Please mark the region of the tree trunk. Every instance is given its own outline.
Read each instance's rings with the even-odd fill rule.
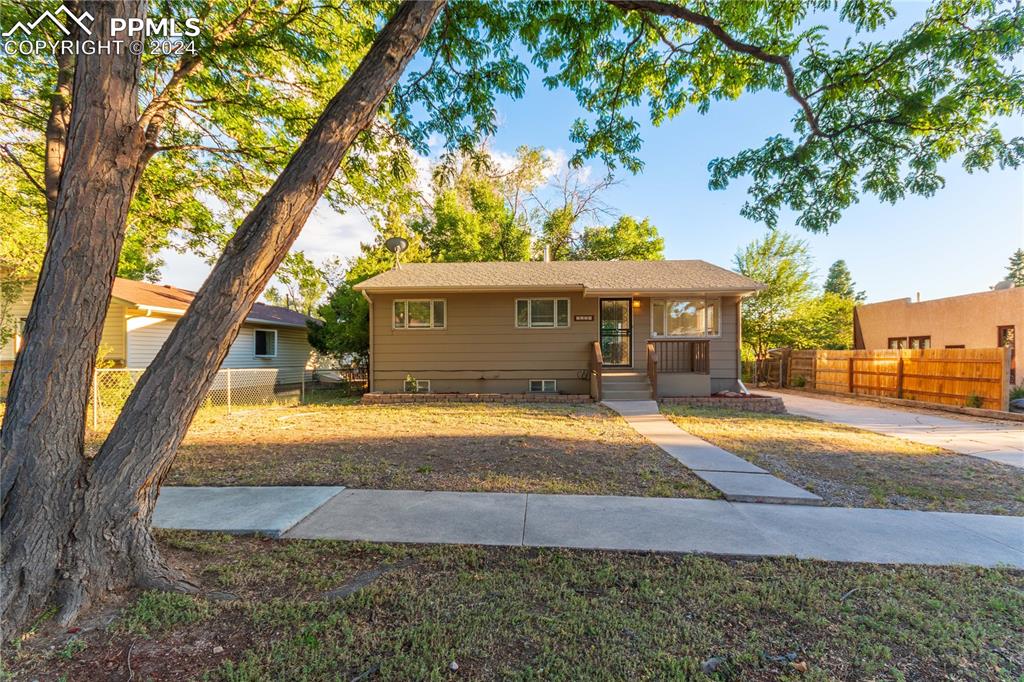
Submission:
[[[82,55],[77,59],[73,87],[77,97],[68,128],[64,169],[50,224],[49,244],[25,329],[26,342],[15,363],[0,440],[0,531],[3,536],[0,575],[0,611],[5,629],[22,623],[30,612],[41,607],[51,593],[78,504],[84,466],[83,450],[86,407],[91,379],[118,260],[129,204],[138,182],[142,136],[136,124],[139,57],[131,55]],[[145,3],[126,1],[89,5],[95,19],[93,40],[109,39],[109,17],[145,17]]]
[[[103,591],[132,584],[189,589],[190,585],[161,559],[149,530],[157,494],[190,423],[246,316],[298,235],[356,136],[370,125],[383,99],[391,91],[443,6],[444,0],[425,2],[405,1],[380,33],[365,58],[326,109],[272,187],[243,222],[199,292],[135,388],[95,460],[69,487],[73,506],[62,505],[53,516],[74,518],[64,550],[57,587],[61,623],[69,623],[90,600]],[[38,587],[55,579],[52,564],[37,574],[39,557],[33,552],[34,561],[19,563],[22,573],[33,572],[33,584]],[[78,420],[80,446],[84,409]],[[18,488],[19,497],[26,497],[26,490]],[[71,165],[64,171],[70,179]]]
[[[47,209],[48,235],[55,217],[62,167],[65,156],[72,98],[72,84],[75,73],[75,57],[62,51],[56,55],[56,87],[51,95],[50,110],[45,133],[46,145],[45,151],[44,184]],[[64,4],[72,13],[77,14],[77,3],[70,0],[66,0]],[[73,36],[78,36],[78,25],[72,25]]]

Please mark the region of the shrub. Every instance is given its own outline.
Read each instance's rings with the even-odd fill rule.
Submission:
[[[1010,389],[1010,400],[1024,399],[1024,382],[1022,384],[1015,386]]]
[[[965,407],[976,408],[981,408],[983,405],[983,398],[979,395],[975,393],[972,393],[967,396],[965,403]]]
[[[802,388],[806,386],[806,378],[802,375],[798,375],[793,377],[791,381],[791,387]]]

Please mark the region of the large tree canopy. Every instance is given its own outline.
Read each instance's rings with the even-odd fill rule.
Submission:
[[[495,102],[500,95],[523,96],[530,63],[545,72],[545,84],[573,91],[583,113],[570,132],[578,147],[575,162],[597,157],[611,168],[641,169],[638,114],[662,124],[690,105],[707,112],[714,101],[768,88],[793,100],[793,131],[768,139],[763,146],[710,164],[713,188],[744,175],[753,181],[744,214],[774,226],[783,208],[795,211],[797,225],[823,231],[865,193],[891,202],[908,194],[930,195],[942,185],[939,163],[955,158],[969,170],[1021,164],[1024,140],[1003,138],[996,121],[1024,110],[1021,72],[1014,64],[1024,36],[1024,7],[958,0],[939,0],[903,35],[883,41],[871,36],[895,11],[886,0],[705,2],[696,7],[654,0],[492,3],[479,0],[355,3],[190,0],[153,4],[153,11],[200,17],[204,27],[196,53],[163,57],[79,52],[76,59],[6,58],[1,63],[5,161],[45,198],[48,236],[36,294],[11,383],[2,432],[2,619],[5,630],[21,626],[52,597],[61,604],[60,621],[69,622],[96,594],[128,584],[183,588],[182,575],[161,558],[148,530],[156,495],[192,418],[248,311],[286,255],[321,195],[340,203],[385,203],[409,167],[406,145],[422,151],[431,134],[440,134],[451,151],[469,151],[496,128]],[[85,458],[83,418],[106,306],[124,246],[135,273],[151,273],[153,249],[168,239],[177,230],[183,240],[225,245],[209,277],[134,391],[95,458]],[[146,3],[112,0],[86,4],[96,18],[92,39],[110,38],[110,17],[145,19]],[[834,18],[860,34],[851,42],[834,41],[814,20],[835,7]],[[5,26],[55,5],[0,4]]]

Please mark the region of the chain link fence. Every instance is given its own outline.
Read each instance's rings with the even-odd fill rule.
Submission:
[[[240,409],[250,409],[254,406],[305,403],[311,399],[319,401],[363,393],[366,386],[366,368],[309,369],[301,366],[270,368],[227,368],[219,370],[201,405],[201,409],[222,409],[229,414]],[[89,421],[94,429],[114,421],[144,372],[144,368],[97,368],[94,373],[89,400]],[[0,370],[0,403],[5,403],[12,373],[10,369]]]

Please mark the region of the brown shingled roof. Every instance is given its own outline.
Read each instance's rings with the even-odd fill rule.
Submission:
[[[371,278],[356,286],[357,290],[375,291],[382,290],[540,289],[576,289],[602,291],[714,291],[748,293],[761,289],[763,285],[747,277],[701,260],[669,260],[665,261],[593,261],[434,263],[410,263]]]
[[[168,285],[159,285],[116,277],[111,294],[117,298],[141,307],[150,307],[185,312],[195,296],[195,292]],[[295,311],[285,308],[256,302],[246,319],[250,322],[263,322],[282,325],[305,327],[307,320],[312,319]]]

